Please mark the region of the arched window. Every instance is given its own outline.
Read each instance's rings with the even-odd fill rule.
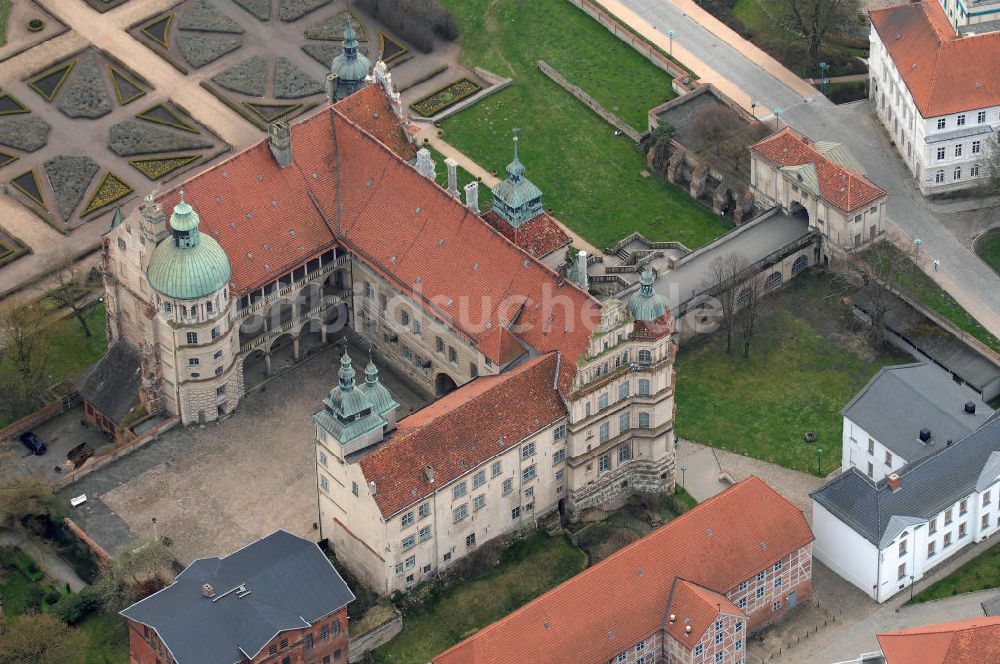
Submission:
[[[793,263],[791,271],[792,275],[794,275],[800,272],[805,269],[808,265],[808,258],[804,255],[798,257]]]
[[[750,288],[744,288],[738,293],[737,298],[737,306],[745,306],[750,301],[751,293]]]
[[[764,290],[772,290],[782,286],[783,278],[781,271],[774,271],[766,279],[764,285]]]

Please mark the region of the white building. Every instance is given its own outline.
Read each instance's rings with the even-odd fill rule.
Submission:
[[[997,532],[1000,497],[1000,420],[992,419],[980,429],[966,438],[922,459],[904,466],[877,483],[853,467],[812,494],[815,557],[880,603],[919,580],[937,565],[968,544],[984,540]]]
[[[945,11],[950,22],[957,28],[964,26],[979,26],[985,23],[990,23],[1000,20],[1000,0],[940,0],[940,4]]]
[[[960,32],[953,26],[941,5],[933,0],[925,0],[871,11],[870,93],[877,114],[924,195],[971,187],[986,174],[985,160],[995,140],[995,130],[1000,124],[1000,70],[995,66],[1000,57],[1000,42],[993,33]]]
[[[882,368],[841,411],[843,418],[842,472],[853,467],[877,482],[906,465],[942,449],[949,444],[962,439],[975,431],[993,414],[992,410],[971,387],[955,382],[949,373],[932,363],[916,363]]]

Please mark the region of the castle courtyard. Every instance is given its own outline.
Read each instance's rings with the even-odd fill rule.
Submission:
[[[248,394],[235,414],[218,424],[201,427],[177,427],[133,453],[89,475],[60,492],[66,499],[86,493],[88,500],[69,515],[111,553],[135,536],[152,536],[155,516],[157,535],[171,537],[174,556],[185,566],[197,558],[232,551],[279,528],[312,539],[320,538],[313,525],[317,521],[314,426],[310,418],[337,380],[336,369],[343,343],[339,341]],[[429,398],[376,357],[382,381],[401,405],[401,418],[428,402]],[[348,349],[356,366],[365,367],[369,350],[350,340]]]

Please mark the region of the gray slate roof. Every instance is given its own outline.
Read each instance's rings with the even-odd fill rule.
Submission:
[[[121,337],[92,368],[86,377],[79,391],[81,398],[90,403],[102,413],[118,424],[139,401],[139,391],[141,384],[140,351]]]
[[[898,456],[910,463],[944,447],[948,440],[959,441],[983,425],[993,412],[975,391],[954,381],[949,373],[932,363],[916,363],[882,368],[845,407],[841,413]],[[931,429],[931,440],[925,444],[918,439],[921,428]],[[976,405],[976,414],[970,415],[964,411],[965,404],[970,401]]]
[[[812,498],[844,523],[881,549],[885,547],[906,526],[926,521],[973,491],[982,491],[1000,477],[1000,420],[993,420],[966,438],[899,469],[901,487],[893,493],[884,480],[876,483],[853,467],[811,494]]]
[[[179,575],[173,584],[122,611],[123,616],[153,628],[179,664],[233,664],[255,656],[279,632],[306,627],[317,620],[340,609],[354,599],[353,593],[315,543],[280,530],[224,558],[213,557],[196,560]],[[213,587],[215,596],[211,599],[202,596],[202,587],[206,582]],[[228,592],[243,585],[247,592]]]

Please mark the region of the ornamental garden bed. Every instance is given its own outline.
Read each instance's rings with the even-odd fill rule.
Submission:
[[[462,78],[430,94],[411,104],[410,109],[425,117],[431,117],[484,89],[480,85],[467,78]]]
[[[103,13],[128,2],[130,0],[85,0],[86,3],[99,12]]]
[[[3,30],[0,34],[0,61],[8,59],[67,31],[67,27],[56,19],[33,0],[7,0],[3,9],[6,13]]]

